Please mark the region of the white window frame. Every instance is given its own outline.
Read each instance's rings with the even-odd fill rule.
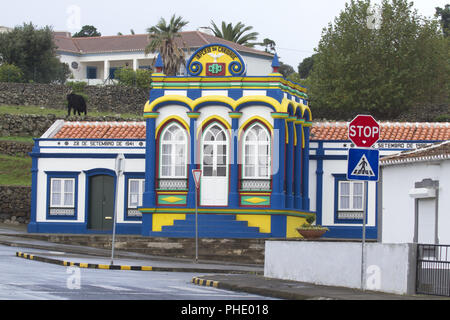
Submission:
[[[50,181],[50,208],[75,208],[75,193],[76,183],[75,178],[51,178]],[[65,192],[65,184],[69,181],[73,182],[72,183],[72,191],[70,192]],[[67,194],[71,194],[71,200],[72,204],[68,205],[64,204],[65,196]],[[59,192],[54,192],[54,182],[56,181],[60,181],[61,183]],[[60,195],[60,199],[59,203],[54,203],[54,194],[56,194],[59,193]]]
[[[187,132],[184,127],[175,122],[172,122],[166,126],[160,136],[160,142],[159,171],[159,179],[187,179],[187,175],[188,151],[188,139]],[[163,145],[171,145],[170,159],[171,157],[170,170],[170,175],[163,175]],[[175,126],[182,131],[184,139],[183,141],[170,140],[165,142],[164,137],[167,131],[174,126]],[[183,161],[184,171],[184,175],[176,175],[176,167],[179,166],[176,162],[177,160],[176,147],[181,145],[185,146],[184,147],[184,154]]]
[[[266,180],[271,178],[271,136],[269,131],[264,126],[257,122],[247,129],[243,137],[242,162],[242,179],[261,179]],[[254,175],[249,175],[246,173],[247,161],[246,162],[247,157],[246,146],[251,145],[255,148],[254,149],[252,157],[254,157],[256,163],[254,166]],[[250,132],[257,126],[267,134],[268,141],[258,141],[260,140],[252,141],[247,141],[247,138]],[[260,166],[259,160],[260,156],[259,147],[263,146],[267,147],[268,154],[262,155],[267,158],[267,165],[261,165]],[[260,169],[265,167],[267,166],[267,175],[260,175]]]
[[[229,154],[230,150],[229,143],[229,137],[226,130],[223,126],[216,122],[214,122],[204,131],[202,141],[201,155],[202,163],[203,177],[229,177],[229,161],[230,163]],[[208,147],[211,157],[211,163],[205,163],[205,147]],[[205,167],[211,167],[212,174],[208,176],[205,172]],[[224,175],[218,175],[219,168],[225,168]],[[210,132],[214,140],[206,140],[207,134]],[[223,134],[225,138],[224,140],[217,140],[218,134]],[[214,127],[218,127],[220,131],[215,134],[211,131]],[[220,147],[225,147],[225,154],[220,153]],[[222,160],[225,159],[225,163],[219,163],[218,160]],[[220,157],[226,157],[221,159]]]
[[[128,191],[127,200],[128,198],[127,204],[127,208],[131,209],[135,209],[138,207],[142,206],[143,196],[143,194],[145,190],[145,179],[134,178],[130,178],[129,180],[128,178]],[[138,200],[137,201],[137,205],[132,204],[132,199],[131,186],[132,182],[136,182],[137,181],[138,183],[138,191],[137,196]]]
[[[358,181],[352,181],[342,180],[344,181],[339,181],[338,204],[338,211],[345,211],[350,212],[348,211],[362,212],[364,208],[365,203],[364,202],[364,192],[365,194],[364,186],[364,182]],[[341,198],[343,196],[348,196],[349,198],[349,208],[344,208],[342,207]],[[357,196],[361,197],[361,208],[354,208],[354,197]],[[342,195],[342,185],[344,184],[348,184],[349,186],[349,194],[347,195]],[[355,195],[354,193],[355,185],[361,185],[361,194]]]

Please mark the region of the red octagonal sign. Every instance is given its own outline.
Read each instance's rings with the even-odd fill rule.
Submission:
[[[362,147],[369,148],[379,140],[380,132],[380,127],[376,120],[372,116],[368,115],[358,115],[350,122],[348,130],[348,136],[351,141],[358,147]]]

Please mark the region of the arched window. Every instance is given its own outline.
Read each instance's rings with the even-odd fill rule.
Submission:
[[[203,175],[206,177],[226,177],[228,170],[228,163],[227,159],[228,155],[227,148],[228,150],[228,141],[227,136],[225,130],[220,126],[215,124],[208,128],[204,135],[203,142]]]
[[[270,179],[271,173],[271,165],[270,136],[265,127],[258,123],[256,123],[247,129],[243,138],[243,179]]]
[[[187,147],[188,147],[186,130],[177,123],[176,122],[167,126],[161,134],[160,160],[160,178],[174,178],[176,179],[187,178]]]

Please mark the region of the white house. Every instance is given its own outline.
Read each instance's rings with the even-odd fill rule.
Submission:
[[[348,181],[346,176],[347,170],[347,161],[348,149],[354,146],[348,138],[348,123],[344,122],[315,122],[311,130],[310,147],[309,177],[310,210],[316,212],[317,224],[326,226],[331,230],[323,236],[330,238],[349,238],[362,239],[362,223],[364,183],[359,181]],[[381,122],[380,140],[372,147],[380,150],[380,157],[391,155],[399,152],[428,146],[433,143],[450,140],[450,123],[397,123]],[[368,182],[367,225],[367,239],[379,239],[379,203],[381,199],[379,187],[380,183],[376,182]],[[396,187],[397,179],[382,184],[385,186],[389,185],[392,197],[396,199]],[[394,228],[398,225],[398,220],[393,223],[385,221],[385,223]]]
[[[4,26],[0,26],[0,33],[10,32],[12,29]]]
[[[450,244],[450,140],[442,143],[434,144],[426,148],[399,153],[381,159],[381,181],[382,207],[379,218],[380,240],[385,243]]]
[[[72,38],[68,32],[55,32],[54,39],[57,46],[57,53],[61,61],[68,64],[75,80],[82,80],[92,84],[102,84],[109,79],[113,79],[115,70],[121,67],[127,67],[136,70],[140,68],[147,69],[152,69],[158,53],[151,53],[146,55],[144,51],[149,42],[148,34]],[[273,55],[266,52],[247,47],[198,31],[180,32],[181,37],[177,39],[177,44],[186,52],[186,60],[199,48],[209,44],[221,44],[230,47],[238,52],[243,58],[246,64],[247,76],[265,75],[270,74],[272,70],[271,66]],[[179,75],[186,75],[186,71],[183,66]]]

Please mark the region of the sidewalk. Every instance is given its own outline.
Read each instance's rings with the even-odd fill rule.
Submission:
[[[154,271],[190,272],[203,274],[193,278],[192,282],[197,285],[210,286],[233,291],[244,292],[283,299],[296,300],[312,299],[363,300],[449,300],[450,298],[422,295],[406,296],[338,287],[323,286],[284,280],[265,278],[263,274],[264,268],[260,265],[239,265],[231,263],[212,261],[200,261],[196,264],[193,260],[145,255],[130,252],[116,251],[114,262],[111,267],[111,251],[107,250],[78,246],[58,244],[49,242],[23,238],[19,237],[25,230],[15,226],[0,225],[0,245],[17,247],[17,258],[22,258],[57,264],[66,266],[75,265],[86,268],[112,269],[119,270],[138,270],[143,272]]]

